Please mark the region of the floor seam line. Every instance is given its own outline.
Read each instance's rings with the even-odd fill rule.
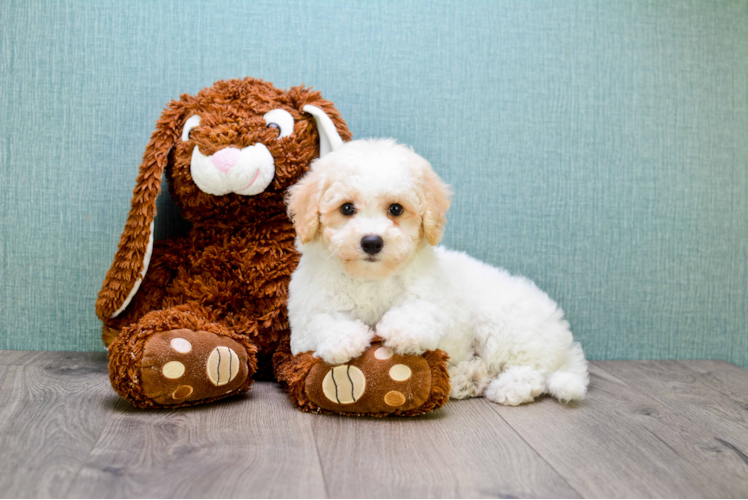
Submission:
[[[635,386],[611,373],[599,365],[596,361],[590,362],[599,370],[603,371],[605,374],[628,387],[638,393],[661,404],[677,415],[682,417],[695,426],[704,429],[701,425],[691,421],[685,414],[671,406],[671,405],[657,397],[641,390]]]
[[[704,380],[704,375],[692,368],[688,366],[688,361],[697,361],[695,360],[672,360],[692,374],[702,383],[712,389],[718,392],[723,395],[730,400],[740,405],[742,402],[735,398],[735,396],[723,391],[721,388],[712,383],[708,382]],[[723,360],[706,360],[709,361],[725,361]]]
[[[314,430],[313,425],[310,421],[310,427],[315,446],[315,450],[318,460],[318,462],[323,481],[323,484],[325,491],[326,498],[331,498],[327,482],[327,479],[320,455],[316,432]]]
[[[621,379],[603,368],[596,362],[592,362],[596,368],[604,372],[609,376],[626,385],[635,391],[659,403],[671,411],[679,417],[684,419],[687,423],[695,427],[703,430],[712,435],[714,439],[720,441],[719,437],[714,435],[719,433],[714,429],[711,429],[696,421],[695,421],[682,411],[675,408],[666,401],[652,394],[647,393],[630,384],[626,381]],[[730,400],[735,401],[733,398],[726,394],[719,391]],[[723,437],[728,437],[732,439],[732,436],[725,435],[725,433],[721,433]],[[698,375],[698,372],[692,372]]]
[[[497,403],[491,403],[482,398],[481,398],[485,404],[489,406],[493,412],[495,414],[504,421],[515,434],[545,463],[549,466],[568,487],[579,495],[579,498],[588,498],[583,495],[574,487],[569,482],[566,477],[562,474],[533,446],[505,419],[503,417],[493,405]]]

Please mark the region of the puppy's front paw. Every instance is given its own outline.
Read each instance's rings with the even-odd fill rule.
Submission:
[[[409,317],[402,312],[393,310],[384,316],[376,327],[377,335],[384,340],[384,345],[394,350],[399,355],[420,355],[427,351],[432,351],[438,348],[439,338],[430,321],[424,318],[414,317]]]
[[[314,355],[317,358],[321,359],[327,363],[333,365],[337,365],[345,363],[360,356],[370,344],[373,336],[368,328],[366,332],[360,331],[353,331],[348,335],[333,335],[325,339],[318,347]]]

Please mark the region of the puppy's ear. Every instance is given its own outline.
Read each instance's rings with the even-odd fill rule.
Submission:
[[[169,154],[180,134],[184,121],[187,103],[192,98],[186,95],[179,101],[171,101],[157,122],[156,127],[146,148],[139,170],[128,216],[113,263],[106,276],[96,302],[96,313],[102,321],[119,315],[128,305],[137,291],[148,268],[153,246],[153,231],[156,212],[156,200],[161,190],[161,179],[168,162]]]
[[[288,213],[293,223],[298,236],[303,244],[307,243],[315,237],[319,226],[319,216],[320,182],[319,174],[312,169],[296,184],[289,188],[286,197],[286,201],[288,208]]]
[[[444,231],[446,223],[446,214],[450,206],[452,193],[450,187],[445,183],[441,179],[435,172],[429,163],[424,160],[425,165],[422,171],[423,172],[422,187],[425,205],[425,211],[422,222],[425,237],[428,243],[435,246],[441,241]]]

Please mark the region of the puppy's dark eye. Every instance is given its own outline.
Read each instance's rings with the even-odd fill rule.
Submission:
[[[276,129],[280,135],[281,131],[281,128],[278,124],[274,123],[269,123],[267,126],[267,128],[272,129]]]
[[[346,203],[341,206],[340,210],[343,215],[348,216],[352,216],[355,212],[355,208],[353,204],[351,203]]]
[[[400,204],[395,203],[391,205],[390,206],[388,211],[390,215],[394,216],[398,216],[402,214],[403,212],[403,208]]]

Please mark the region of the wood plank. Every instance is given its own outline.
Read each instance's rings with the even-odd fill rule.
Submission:
[[[688,365],[677,361],[607,361],[593,363],[638,390],[668,406],[702,428],[707,435],[712,435],[716,446],[726,452],[748,457],[748,405],[748,395],[744,395],[742,403],[703,381],[700,374],[688,368]],[[748,386],[748,371],[743,370],[745,382]]]
[[[516,431],[578,491],[585,497],[748,497],[748,467],[736,453],[725,453],[723,447],[713,437],[667,406],[637,390],[593,364],[590,369],[592,383],[588,398],[580,404],[565,406],[549,398],[524,406],[513,408],[496,405],[492,406]]]
[[[748,371],[726,361],[720,360],[690,360],[686,361],[678,361],[677,363],[697,373],[700,381],[730,396],[742,405],[744,409],[748,410]]]
[[[0,366],[15,365],[21,365],[26,364],[23,360],[35,355],[39,353],[38,351],[29,351],[7,350],[0,350]]]
[[[548,398],[519,408],[505,408],[483,400],[453,401],[437,413],[413,419],[360,419],[298,413],[274,383],[257,383],[250,396],[208,406],[181,410],[139,411],[120,401],[108,384],[105,353],[73,353],[1,351],[0,362],[0,497],[82,496],[121,497],[160,497],[243,496],[260,497],[327,496],[378,497],[579,496],[595,496],[748,497],[748,372],[723,361],[595,362],[592,367],[593,383],[589,398],[580,405],[566,407]]]
[[[57,354],[43,351],[28,351],[6,350],[0,350],[0,366],[18,365],[22,366],[45,359],[48,360],[50,354]]]
[[[310,416],[329,494],[332,498],[411,497],[555,497],[577,498],[578,494],[501,419],[479,399],[464,401],[452,401],[435,413],[413,418],[391,418],[379,419],[318,415]]]
[[[74,364],[84,362],[89,363],[100,364],[107,365],[107,353],[103,351],[93,352],[46,351],[30,351],[0,350],[0,366],[28,366],[32,365],[37,366],[52,363]]]
[[[183,497],[193,498],[252,497],[326,497],[325,487],[311,430],[312,417],[297,410],[274,382],[257,382],[248,395],[209,405],[173,410],[138,410],[123,402],[116,410],[70,492],[71,497],[149,497],[160,498]]]
[[[7,365],[3,367],[5,373],[0,388],[0,456],[0,497],[62,497],[73,481],[110,416],[117,398],[110,386],[105,362],[90,356],[67,353],[42,353],[45,355],[24,358],[31,363],[25,365]]]

